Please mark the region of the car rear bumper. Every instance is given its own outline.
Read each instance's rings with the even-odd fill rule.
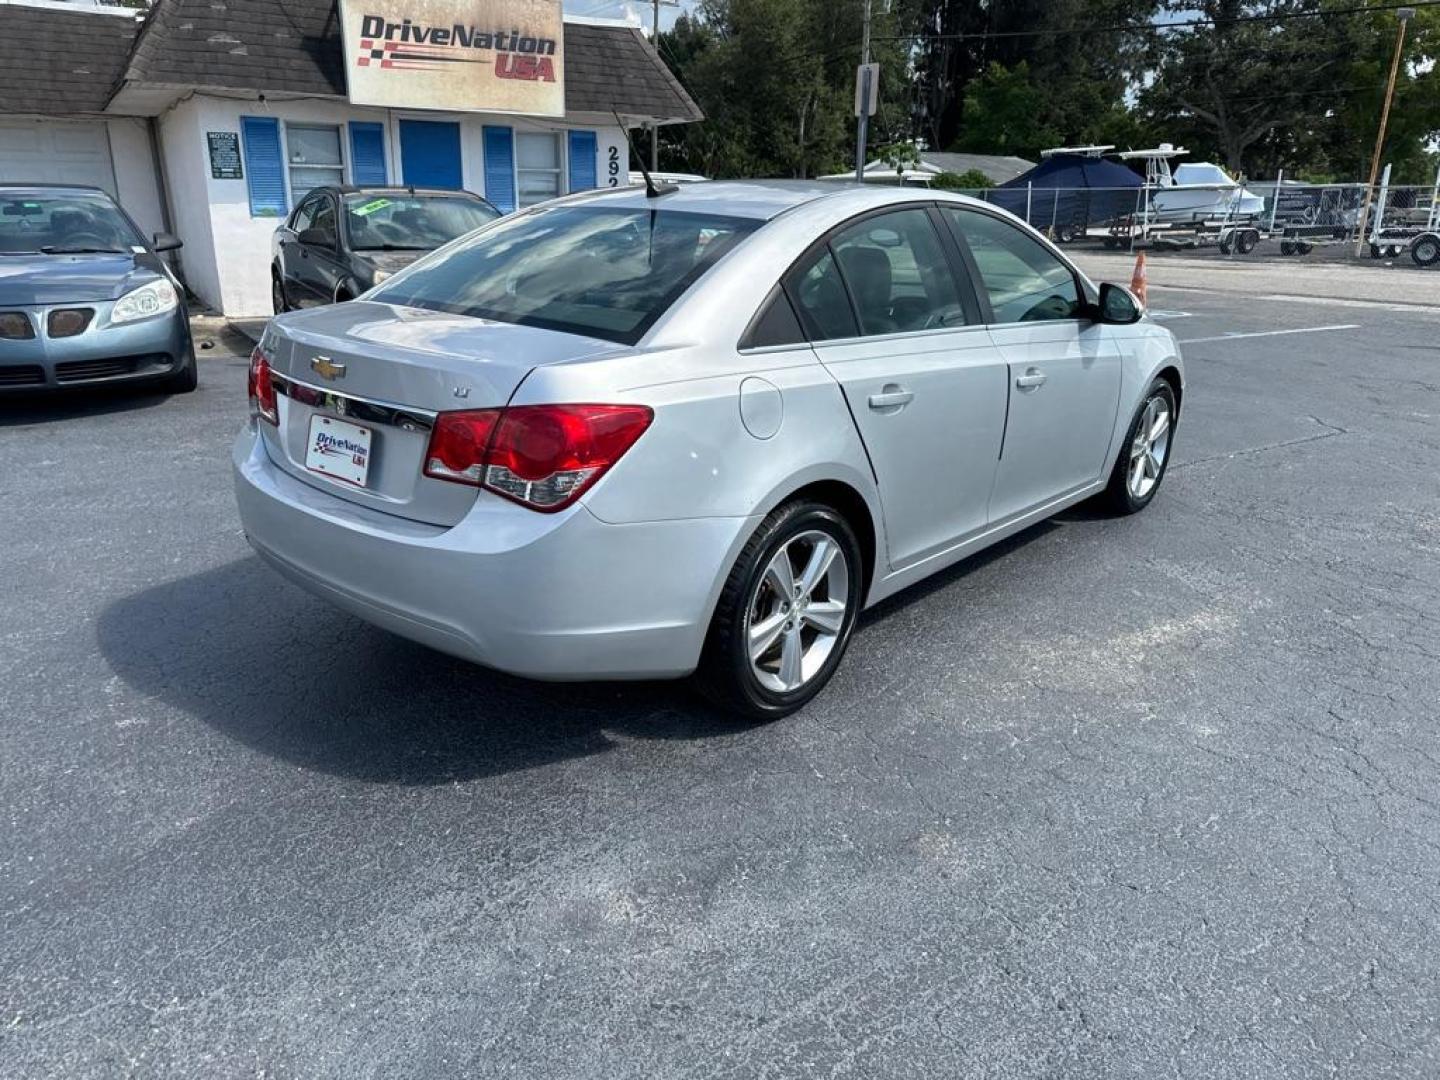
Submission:
[[[92,326],[72,337],[50,338],[42,330],[33,338],[20,340],[0,339],[0,394],[11,394],[136,381],[161,380],[174,374],[193,361],[193,348],[184,307],[173,313],[121,326]],[[38,327],[44,327],[46,308],[27,308]],[[50,305],[50,307],[102,307],[98,304]]]
[[[710,518],[622,525],[605,524],[580,505],[554,515],[534,513],[482,491],[469,515],[451,529],[412,521],[362,507],[297,480],[276,467],[250,424],[234,443],[233,459],[238,506],[246,537],[257,552],[291,581],[362,619],[422,644],[513,674],[551,680],[667,678],[689,674],[697,664],[715,597],[734,555],[757,521],[751,518]]]

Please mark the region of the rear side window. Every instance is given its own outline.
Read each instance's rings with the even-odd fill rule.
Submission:
[[[830,244],[854,302],[862,333],[867,336],[930,330],[962,325],[966,322],[958,290],[939,237],[926,209],[912,208],[869,217],[837,233]]]
[[[462,240],[382,284],[369,298],[377,301],[544,328],[634,344],[686,289],[758,226],[758,220],[663,209],[580,206],[563,206],[516,215]]]
[[[858,336],[858,332],[853,311],[836,263],[828,248],[823,246],[814,254],[808,264],[800,267],[795,275],[793,288],[795,299],[811,340],[823,340]]]
[[[946,207],[941,210],[962,246],[968,246],[989,299],[995,324],[1075,318],[1081,315],[1083,307],[1074,273],[1040,242],[1009,223],[982,212]]]
[[[806,337],[792,306],[782,287],[777,285],[771,292],[761,310],[740,343],[740,348],[760,348],[805,343]]]

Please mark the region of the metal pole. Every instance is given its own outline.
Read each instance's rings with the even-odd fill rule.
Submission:
[[[1365,230],[1369,215],[1373,192],[1380,167],[1380,163],[1397,76],[1408,22],[1414,15],[1414,8],[1401,8],[1396,11],[1398,22],[1396,43],[1389,74],[1365,195],[1358,224],[1355,252],[1357,256],[1362,253],[1365,241]]]
[[[650,168],[652,173],[658,172],[658,122],[652,122],[651,129],[651,161]],[[658,36],[660,31],[659,27],[660,7],[661,0],[654,0],[653,6],[652,43],[658,52],[659,45]]]
[[[1432,231],[1440,227],[1440,170],[1437,170],[1436,178],[1432,190],[1430,211],[1427,220],[1427,229]]]
[[[857,120],[856,179],[857,183],[863,183],[868,127],[868,105],[870,93],[870,74],[868,68],[863,71],[861,82],[861,103],[860,114]],[[870,38],[872,7],[872,0],[865,0],[863,22],[861,65],[868,65],[870,61]]]
[[[1388,162],[1385,166],[1380,184],[1380,190],[1375,206],[1375,212],[1371,234],[1371,245],[1378,245],[1383,227],[1384,213],[1387,200],[1392,166]]]
[[[1282,169],[1278,171],[1275,184],[1271,216],[1268,231],[1273,237],[1278,210],[1279,198],[1284,176],[1284,171]]]
[[[1028,225],[1031,220],[1032,194],[1033,182],[1027,181],[1027,192],[1025,220]]]

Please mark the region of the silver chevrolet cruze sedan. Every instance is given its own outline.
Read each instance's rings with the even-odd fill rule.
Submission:
[[[255,551],[304,588],[381,627],[463,658],[538,679],[634,679],[691,675],[727,708],[762,719],[788,714],[817,694],[837,668],[862,609],[1080,500],[1101,495],[1120,513],[1143,509],[1163,481],[1185,383],[1176,341],[1122,287],[1093,285],[1033,229],[983,203],[939,192],[782,182],[710,183],[652,196],[635,187],[577,195],[504,218],[437,251],[351,303],[276,317],[250,361],[251,418],[233,448],[242,524]]]

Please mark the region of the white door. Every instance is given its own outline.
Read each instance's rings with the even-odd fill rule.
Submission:
[[[37,121],[0,120],[0,182],[81,184],[100,187],[115,197],[116,188],[107,129],[103,121]]]

